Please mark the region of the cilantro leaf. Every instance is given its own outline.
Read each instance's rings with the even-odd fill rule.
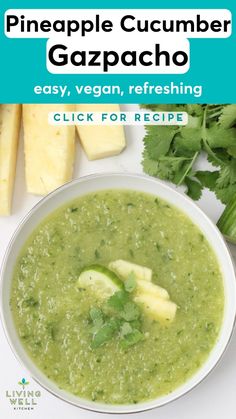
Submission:
[[[235,145],[236,139],[236,129],[234,128],[225,129],[218,126],[214,126],[214,127],[207,129],[206,133],[207,137],[207,141],[209,145],[212,149],[217,148],[227,148],[231,146]]]
[[[92,321],[95,321],[99,319],[103,319],[103,314],[101,309],[94,307],[93,306],[90,310],[89,314]]]
[[[202,116],[203,113],[203,109],[202,105],[198,104],[187,104],[186,107],[186,112],[191,116],[203,117]]]
[[[217,198],[221,200],[222,203],[227,204],[236,192],[236,180],[234,176],[234,170],[230,171],[230,166],[224,166],[218,171],[212,171],[214,172],[206,171],[202,171],[196,172],[195,176],[201,183],[203,187],[207,187],[211,191],[215,192]]]
[[[216,183],[217,186],[222,189],[223,188],[227,187],[230,183],[230,168],[229,166],[225,166],[219,171],[219,175],[217,180]]]
[[[93,323],[93,327],[91,329],[91,333],[96,333],[103,325],[104,324],[103,313],[100,309],[93,307],[95,308],[91,308],[89,313],[90,315],[90,317]]]
[[[119,311],[123,310],[124,306],[129,300],[129,294],[125,291],[118,291],[115,293],[108,299],[107,304],[109,307]]]
[[[142,324],[141,318],[139,318],[137,319],[129,322],[129,323],[132,327],[133,328],[140,330],[141,330]]]
[[[154,176],[158,177],[159,167],[159,162],[151,159],[148,156],[147,152],[145,150],[143,153],[143,158],[142,165],[145,173],[149,174],[150,176]]]
[[[221,169],[219,173],[219,176],[216,182],[217,186],[221,188],[223,188],[229,185],[229,184],[233,184],[236,183],[236,160],[232,160],[228,165],[224,165]]]
[[[114,335],[119,328],[119,323],[116,319],[112,319],[106,323],[94,334],[93,339],[91,344],[91,348],[94,349],[95,349],[101,346],[110,340],[111,340]]]
[[[219,171],[199,171],[195,173],[195,177],[199,180],[203,187],[206,187],[212,191],[215,189],[217,178],[218,180],[219,175]]]
[[[135,330],[134,328],[132,332],[125,335],[124,339],[122,339],[120,343],[121,347],[125,349],[136,344],[144,339],[144,337],[143,333],[136,329]]]
[[[117,312],[120,317],[127,321],[131,321],[139,319],[141,313],[140,310],[139,306],[135,303],[129,298],[129,293],[125,291],[118,291],[109,298],[107,302],[108,307],[112,308]]]
[[[232,199],[233,196],[236,195],[236,184],[232,184],[234,185],[229,185],[225,188],[215,188],[215,192],[216,196],[222,203],[227,205]]]
[[[125,304],[123,309],[121,313],[120,312],[121,317],[127,321],[131,321],[136,320],[140,317],[140,310],[138,305],[131,301],[130,301]]]
[[[230,147],[227,149],[228,154],[233,157],[236,158],[236,145],[234,145]]]
[[[200,199],[202,191],[202,187],[201,183],[189,177],[186,177],[185,179],[185,183],[187,187],[187,195],[191,198],[195,200],[196,200]]]
[[[227,152],[223,149],[214,149],[214,152],[210,154],[208,154],[207,159],[214,167],[223,167],[226,163],[226,165],[229,163],[230,159],[230,157]]]
[[[144,138],[144,143],[146,152],[147,150],[148,156],[152,159],[157,159],[162,156],[165,156],[169,150],[172,141],[176,132],[176,127],[172,127],[160,126],[158,131],[156,131],[155,126],[150,125],[150,126],[145,127],[147,132],[145,137]]]
[[[187,174],[189,168],[191,167],[192,159],[192,158],[181,157],[177,157],[169,156],[171,157],[166,157],[160,158],[159,163],[159,168],[160,178],[166,179],[164,178],[168,175],[168,179],[173,181],[173,182],[177,184],[180,182],[180,177],[181,179],[184,175],[186,171]]]
[[[191,128],[187,127],[183,127],[180,132],[176,137],[174,143],[174,147],[177,154],[177,155],[182,156],[180,155],[185,156],[187,151],[188,152],[187,156],[188,156],[190,151],[192,156],[194,152],[202,150],[201,149],[201,129],[199,128]]]
[[[236,124],[236,104],[231,104],[223,107],[221,115],[219,118],[219,124],[224,128],[230,128]]]
[[[126,335],[131,333],[133,330],[133,329],[130,323],[126,322],[125,322],[121,325],[120,332],[120,336],[122,337],[126,336]]]

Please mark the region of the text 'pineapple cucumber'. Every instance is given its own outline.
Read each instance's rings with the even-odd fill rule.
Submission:
[[[45,19],[38,21],[35,19],[28,19],[22,14],[19,16],[10,13],[6,14],[5,29],[7,34],[17,27],[21,33],[36,33],[40,32],[48,34],[53,33],[62,33],[69,37],[76,33],[83,37],[92,32],[98,33],[101,32],[109,33],[113,31],[114,27],[114,23],[110,20],[103,20],[100,15],[96,14],[92,19],[82,19],[78,20],[73,17],[70,19]],[[191,19],[169,19],[171,18],[162,19],[156,10],[156,18],[152,19],[139,19],[135,16],[131,14],[125,15],[120,19],[119,24],[120,29],[125,32],[138,32],[143,33],[148,32],[159,33],[205,33],[209,31],[217,33],[221,32],[226,33],[230,31],[231,23],[231,19],[215,19],[207,20],[198,14]]]

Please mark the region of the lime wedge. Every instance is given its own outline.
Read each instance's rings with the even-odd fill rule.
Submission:
[[[107,299],[116,292],[123,289],[123,282],[118,278],[116,274],[105,267],[101,265],[95,264],[84,268],[79,277],[78,282],[78,286],[81,288],[87,289],[94,293],[101,298]]]

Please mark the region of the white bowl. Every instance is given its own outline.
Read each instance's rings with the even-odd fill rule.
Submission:
[[[149,177],[141,175],[112,173],[108,174],[92,175],[78,179],[59,188],[42,199],[27,215],[17,229],[8,247],[1,270],[1,307],[3,324],[10,345],[18,360],[22,362],[36,381],[46,389],[60,398],[79,407],[99,412],[114,413],[131,413],[143,411],[163,405],[178,398],[189,391],[203,380],[215,366],[221,357],[229,341],[234,325],[236,310],[236,288],[234,268],[228,249],[222,236],[216,227],[202,211],[188,198],[175,191],[161,182]],[[113,405],[103,404],[82,399],[60,389],[41,372],[32,361],[24,349],[20,341],[15,328],[9,304],[12,276],[17,257],[26,240],[34,228],[50,213],[60,206],[77,197],[103,189],[127,189],[146,192],[164,199],[175,206],[188,215],[191,220],[197,225],[212,246],[220,264],[224,282],[225,300],[225,306],[223,322],[218,340],[204,365],[186,382],[171,393],[153,400],[133,405]]]

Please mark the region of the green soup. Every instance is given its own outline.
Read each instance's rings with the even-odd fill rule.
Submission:
[[[222,321],[224,305],[223,281],[216,256],[201,232],[186,215],[167,203],[150,195],[133,191],[106,190],[79,198],[56,210],[37,227],[24,246],[16,264],[11,293],[11,306],[17,331],[28,354],[40,369],[61,388],[82,398],[113,404],[136,403],[170,393],[195,373],[206,360],[217,339]],[[115,259],[122,259],[151,268],[153,272],[153,282],[165,288],[178,307],[174,321],[167,325],[151,319],[142,313],[142,331],[144,338],[135,345],[124,349],[116,336],[96,349],[91,348],[91,324],[89,310],[102,304],[93,293],[76,286],[81,269],[94,263],[106,266]]]

